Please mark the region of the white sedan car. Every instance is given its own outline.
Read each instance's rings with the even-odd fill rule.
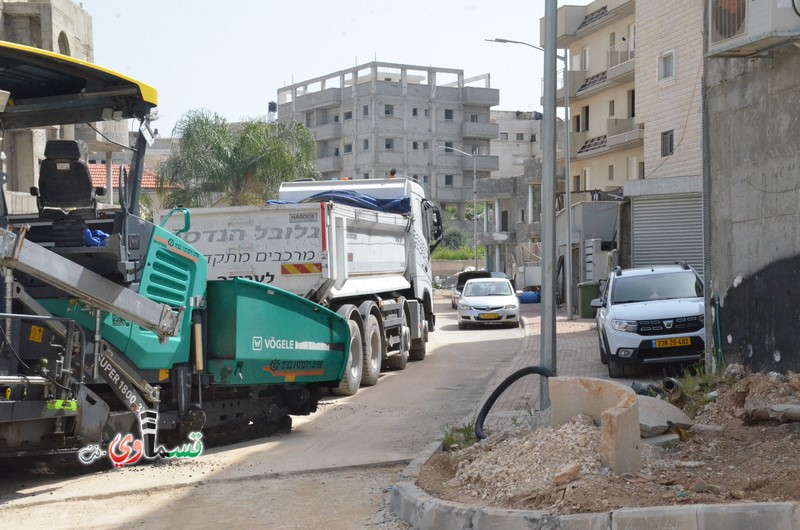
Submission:
[[[470,325],[485,324],[504,324],[514,327],[520,326],[519,301],[519,293],[515,292],[509,280],[505,278],[476,278],[466,282],[458,300],[457,309],[459,329],[464,329]]]

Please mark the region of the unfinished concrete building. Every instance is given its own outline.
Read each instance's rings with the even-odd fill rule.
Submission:
[[[300,122],[310,129],[317,143],[317,169],[325,179],[351,179],[384,178],[393,167],[399,175],[411,177],[422,184],[428,196],[444,208],[455,207],[456,220],[467,233],[472,233],[471,213],[473,198],[473,179],[486,179],[499,168],[498,157],[490,154],[490,141],[498,137],[500,127],[491,121],[490,109],[499,103],[499,91],[490,87],[489,74],[466,79],[463,70],[378,62],[371,62],[293,84],[278,90],[278,120],[282,122]]]

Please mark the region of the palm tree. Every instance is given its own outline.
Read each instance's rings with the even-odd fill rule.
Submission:
[[[280,182],[300,178],[316,178],[318,174],[315,167],[315,142],[309,130],[299,123],[269,123],[259,120],[250,120],[237,124],[229,124],[222,116],[203,110],[194,110],[183,116],[176,126],[174,134],[181,139],[179,149],[162,163],[158,171],[158,180],[164,207],[170,208],[180,205],[188,207],[261,204],[267,199],[276,197]]]

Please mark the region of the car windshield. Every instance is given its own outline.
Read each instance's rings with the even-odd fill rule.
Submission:
[[[617,277],[614,281],[611,296],[611,303],[628,303],[668,299],[701,297],[703,293],[703,285],[692,271],[683,271],[659,274],[651,274],[639,276]]]
[[[465,285],[464,296],[468,297],[473,296],[508,296],[512,294],[510,286],[507,282],[472,282]]]

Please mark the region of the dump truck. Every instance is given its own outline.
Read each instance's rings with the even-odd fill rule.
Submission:
[[[274,429],[290,427],[291,416],[314,413],[320,398],[337,388],[344,375],[348,351],[362,344],[347,319],[315,302],[265,283],[241,278],[225,282],[209,282],[209,265],[202,253],[167,230],[144,219],[138,212],[144,155],[152,137],[150,122],[156,114],[157,92],[149,86],[96,65],[51,52],[0,41],[0,123],[5,137],[12,130],[40,128],[33,138],[47,138],[31,194],[35,197],[35,213],[9,213],[4,196],[0,213],[0,292],[5,309],[0,316],[0,456],[48,454],[77,451],[89,461],[99,454],[112,455],[118,465],[130,464],[141,456],[141,443],[129,442],[137,426],[149,443],[149,457],[197,454],[197,437],[183,449],[153,452],[155,431],[165,440],[207,433]],[[94,186],[86,162],[86,147],[73,124],[131,119],[138,127],[129,170],[120,172],[117,205],[103,205],[98,199],[113,191]],[[24,153],[25,143],[7,142],[8,159],[39,156],[36,149]],[[36,164],[18,164],[19,171]]]
[[[202,253],[209,262],[209,283],[245,278],[283,289],[335,311],[349,322],[354,347],[348,354],[347,367],[336,393],[354,395],[361,386],[375,386],[383,369],[403,370],[409,360],[420,361],[426,357],[428,334],[435,329],[431,253],[442,240],[441,216],[438,207],[425,197],[423,187],[412,179],[399,178],[285,182],[280,186],[279,198],[264,205],[223,208],[199,208],[176,216],[170,211],[157,212],[155,219]]]

